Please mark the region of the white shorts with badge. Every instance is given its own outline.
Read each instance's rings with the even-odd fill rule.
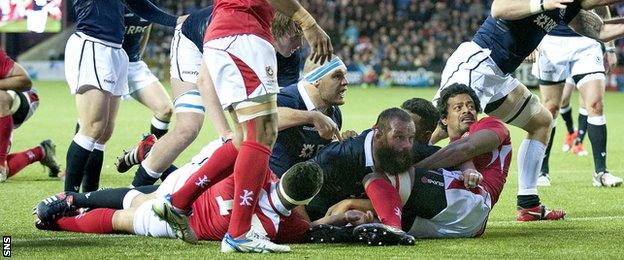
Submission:
[[[157,77],[153,74],[144,61],[138,61],[136,62],[130,62],[128,68],[128,86],[129,94],[131,95],[136,92],[146,87],[155,82],[159,81]]]
[[[82,87],[87,86],[91,86],[110,93],[114,96],[122,96],[128,94],[127,77],[128,79],[128,56],[119,44],[108,42],[92,37],[80,32],[76,32],[70,36],[67,42],[65,52],[65,75],[72,94],[80,93]]]
[[[462,174],[458,172],[452,172],[444,170],[444,178],[445,180],[447,207],[431,219],[416,217],[408,233],[417,238],[457,238],[476,237],[481,235],[484,231],[491,209],[491,199],[490,194],[481,188],[479,194],[470,191],[465,189],[459,189],[449,188],[450,183],[459,177],[452,177]]]
[[[448,87],[455,83],[464,84],[472,88],[476,93],[480,100],[482,110],[489,103],[499,100],[504,97],[521,84],[519,81],[510,74],[502,72],[498,66],[490,56],[491,50],[483,48],[473,42],[463,42],[449,58],[441,75],[441,84],[433,100],[433,104],[436,105],[442,91]]]
[[[181,81],[196,84],[198,77],[203,55],[196,45],[181,32],[181,23],[176,29],[171,43],[170,62],[170,74],[171,78],[180,79]]]
[[[586,37],[567,37],[546,35],[537,49],[539,53],[537,59],[532,68],[532,74],[540,80],[555,83],[562,83],[568,78],[578,75],[594,73],[604,73],[605,71],[603,60],[603,54],[601,46],[597,41]]]
[[[263,98],[267,98],[267,102],[271,95],[279,92],[277,80],[277,66],[276,53],[271,43],[255,35],[248,34],[244,35],[234,35],[208,41],[204,45],[204,57],[207,67],[215,86],[217,94],[224,109],[243,101],[250,100],[262,101]]]

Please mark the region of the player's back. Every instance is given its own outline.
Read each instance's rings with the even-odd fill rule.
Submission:
[[[211,5],[191,13],[187,18],[182,25],[181,30],[182,34],[194,43],[197,47],[199,51],[203,53],[203,41],[207,27],[210,22],[212,15],[213,6]]]
[[[252,34],[258,36],[273,44],[273,38],[271,32],[271,25],[275,10],[270,6],[266,0],[215,0],[213,4],[213,17],[205,35],[204,42],[211,40],[234,35],[247,34]]]
[[[76,30],[90,36],[106,41],[121,44],[123,40],[124,28],[124,22],[122,18],[124,11],[124,6],[120,0],[108,0],[104,1],[100,0],[74,0],[73,2],[76,15]]]
[[[568,24],[579,12],[581,8],[580,4],[580,0],[576,0],[572,3],[570,3],[566,9],[556,9],[529,16],[518,20],[512,20],[496,19],[490,15],[486,19],[474,36],[473,41],[481,47],[491,51],[490,56],[504,73],[512,73],[523,61],[539,44],[545,35],[561,22]]]
[[[125,8],[124,15],[124,20],[125,30],[124,39],[122,47],[126,52],[129,58],[129,62],[135,62],[141,60],[141,43],[147,29],[151,24],[150,22],[138,16],[131,11],[127,8]],[[151,0],[152,2],[156,2],[155,0]]]

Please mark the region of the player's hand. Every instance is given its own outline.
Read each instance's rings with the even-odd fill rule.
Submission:
[[[180,25],[181,24],[186,20],[189,15],[187,14],[188,15],[183,15],[178,17],[177,20],[176,25]]]
[[[318,132],[320,137],[325,138],[323,139],[331,140],[335,137],[340,141],[342,141],[342,137],[339,131],[337,124],[329,117],[318,111],[314,111],[313,123]]]
[[[529,56],[527,56],[523,62],[526,63],[534,63],[536,60],[537,55],[537,51],[534,51],[530,53]]]
[[[374,214],[370,211],[368,211],[365,213],[359,210],[349,210],[344,213],[345,221],[355,226],[359,225],[373,222],[374,218]]]
[[[359,134],[354,130],[347,130],[343,132],[342,133],[341,135],[343,140],[346,139],[350,138],[354,138]]]
[[[325,216],[327,217],[328,216],[344,214],[352,208],[352,204],[350,199],[345,199],[335,204],[329,208]]]
[[[544,10],[549,11],[547,10],[562,9],[566,9],[567,7],[568,6],[564,4],[571,3],[575,0],[544,0],[543,4]]]
[[[483,178],[482,174],[474,169],[466,169],[462,171],[462,176],[461,174],[460,180],[463,180],[464,182],[465,187],[470,188],[474,188],[476,187],[482,182]]]
[[[333,52],[333,47],[331,41],[329,37],[318,24],[317,24],[303,31],[303,35],[311,48],[310,58],[316,63],[320,61],[320,64],[330,60]]]
[[[611,69],[615,67],[617,64],[617,57],[616,53],[612,52],[607,52],[605,55],[605,68],[607,75],[611,70]]]

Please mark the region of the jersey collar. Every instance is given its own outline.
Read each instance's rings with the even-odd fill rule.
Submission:
[[[364,143],[365,161],[365,166],[368,167],[373,167],[374,165],[372,150],[372,143],[374,134],[374,130],[371,130],[366,136]]]
[[[316,107],[309,96],[305,87],[306,82],[302,81],[300,81],[297,83],[297,87],[300,95],[305,104],[308,111],[311,111],[316,109]]]

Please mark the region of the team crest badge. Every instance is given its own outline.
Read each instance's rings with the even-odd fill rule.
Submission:
[[[267,76],[272,78],[274,75],[274,71],[271,66],[266,66],[265,68]]]

